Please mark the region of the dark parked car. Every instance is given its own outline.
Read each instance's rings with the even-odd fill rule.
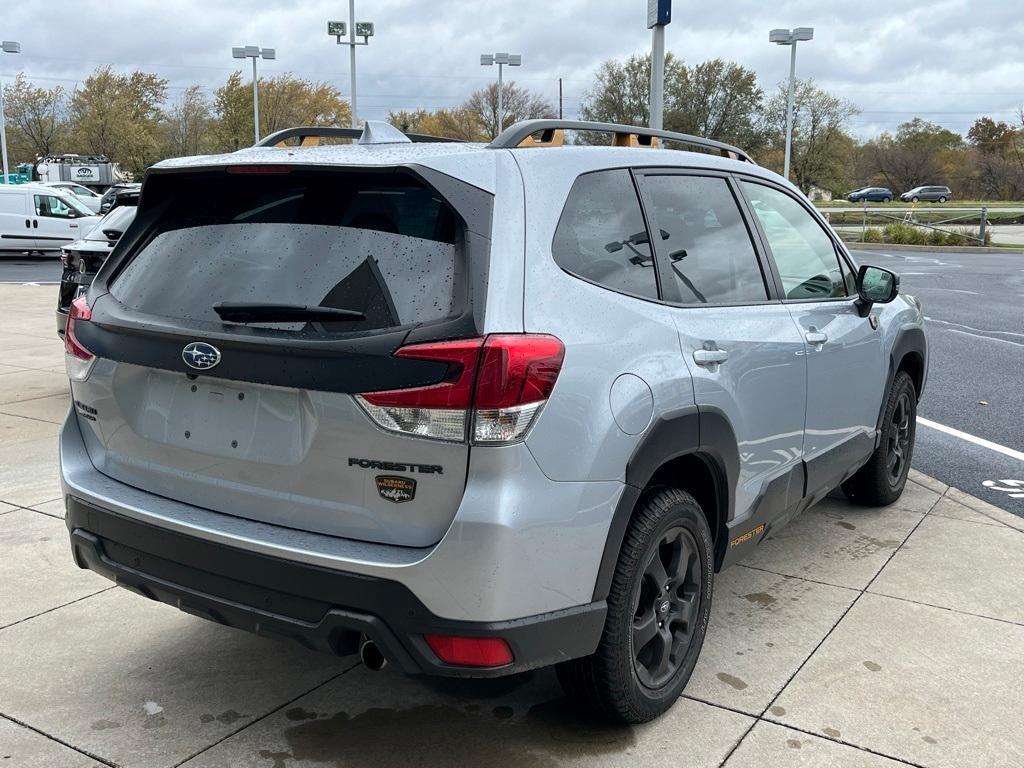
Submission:
[[[120,205],[137,205],[141,188],[141,184],[137,183],[123,183],[121,184],[116,184],[107,189],[101,198],[99,210],[100,215],[104,215],[114,208]]]
[[[113,209],[93,228],[83,237],[61,248],[61,259],[63,267],[56,315],[58,336],[63,337],[71,302],[91,283],[93,278],[124,232],[134,219],[136,211],[135,205],[121,205]]]
[[[944,203],[952,198],[952,193],[949,187],[945,186],[918,186],[904,193],[900,196],[901,200],[905,202],[915,202],[924,201]]]
[[[891,189],[883,187],[865,187],[848,193],[847,198],[849,202],[854,203],[863,201],[874,202],[889,202],[893,200],[895,196]]]

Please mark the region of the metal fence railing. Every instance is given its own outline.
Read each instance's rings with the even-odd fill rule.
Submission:
[[[824,209],[832,227],[846,239],[864,243],[869,229],[883,228],[888,224],[898,224],[929,232],[940,232],[946,235],[954,235],[981,245],[985,244],[992,224],[988,219],[988,208],[960,209],[955,216],[942,217],[942,212],[922,209],[912,205],[905,208],[894,208],[888,209],[870,208],[866,201],[861,209]],[[963,222],[968,226],[957,226],[957,222]],[[932,213],[938,213],[939,217],[933,219]]]

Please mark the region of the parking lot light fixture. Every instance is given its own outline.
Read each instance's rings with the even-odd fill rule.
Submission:
[[[503,66],[521,66],[522,62],[522,58],[520,54],[498,53],[494,54],[483,54],[480,58],[480,64],[483,66],[492,66],[496,64],[498,68],[497,113],[497,134],[500,134],[503,129],[504,116],[503,99]]]
[[[6,137],[6,130],[4,112],[4,108],[3,85],[0,81],[0,160],[2,160],[2,175],[0,175],[0,179],[4,184],[9,183],[9,173],[10,173],[7,150]],[[16,54],[21,52],[20,43],[13,41],[2,41],[2,52]]]
[[[328,21],[328,34],[336,38],[336,43],[340,45],[348,45],[350,54],[350,99],[351,125],[354,129],[359,127],[357,112],[356,48],[361,45],[368,45],[368,38],[375,35],[375,28],[373,22],[355,22],[355,0],[349,0],[349,21]],[[356,37],[361,37],[362,41],[357,41]],[[343,39],[347,34],[348,40]]]
[[[786,132],[785,144],[784,175],[789,180],[791,161],[795,90],[795,72],[797,43],[813,40],[814,29],[810,27],[801,27],[792,29],[774,29],[769,32],[769,42],[791,48],[789,81],[788,86]]]
[[[232,47],[232,57],[238,59],[252,58],[253,74],[252,78],[254,113],[254,143],[258,143],[260,139],[259,124],[258,81],[256,59],[261,58],[268,60],[276,60],[276,50],[272,48],[261,48],[257,46]]]

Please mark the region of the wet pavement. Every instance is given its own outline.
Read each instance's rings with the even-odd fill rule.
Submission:
[[[53,287],[0,286],[7,326],[0,340],[0,704],[0,764],[3,768],[108,766],[170,767],[421,766],[721,766],[751,768],[770,766],[1024,766],[1024,743],[1019,739],[1020,681],[1024,679],[1024,609],[1024,520],[916,472],[901,501],[887,509],[864,509],[830,498],[772,536],[750,560],[717,576],[711,623],[700,662],[683,698],[659,721],[640,727],[611,727],[580,715],[565,702],[550,669],[490,682],[405,677],[390,669],[371,673],[351,657],[339,659],[225,628],[144,599],[72,564],[56,471],[56,433],[68,406],[61,348],[52,331]]]

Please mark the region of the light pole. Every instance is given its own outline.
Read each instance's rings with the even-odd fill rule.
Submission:
[[[788,180],[790,175],[795,87],[795,75],[797,43],[801,41],[810,41],[813,37],[813,28],[807,27],[791,29],[775,29],[770,31],[769,42],[791,47],[790,68],[788,91],[784,168],[784,176]]]
[[[261,57],[266,60],[272,60],[276,58],[276,49],[266,48],[260,49],[259,46],[232,47],[233,58],[240,59],[251,58],[253,73],[252,79],[254,112],[254,128],[255,144],[260,141],[259,122],[258,83],[256,59]]]
[[[0,157],[3,169],[2,183],[9,183],[9,177],[10,171],[7,151],[6,136],[6,127],[4,113],[3,85],[0,81]],[[21,53],[20,43],[12,41],[2,41],[2,51],[5,53]]]
[[[498,65],[497,113],[497,133],[500,134],[503,129],[504,114],[503,97],[503,66],[521,66],[522,62],[522,55],[503,53],[497,53],[493,54],[485,54],[481,55],[480,60],[481,65],[488,66]]]
[[[349,22],[335,21],[328,21],[328,34],[335,37],[337,44],[349,46],[350,54],[350,82],[351,127],[358,128],[357,103],[356,54],[356,45],[368,45],[368,38],[374,35],[375,28],[373,22],[355,22],[355,0],[349,0]],[[356,36],[364,38],[360,43],[356,41]],[[341,39],[348,33],[348,40]]]
[[[661,130],[663,126],[664,97],[665,53],[665,27],[671,20],[671,0],[648,0],[648,28],[652,30],[651,74],[649,102],[649,128]]]

